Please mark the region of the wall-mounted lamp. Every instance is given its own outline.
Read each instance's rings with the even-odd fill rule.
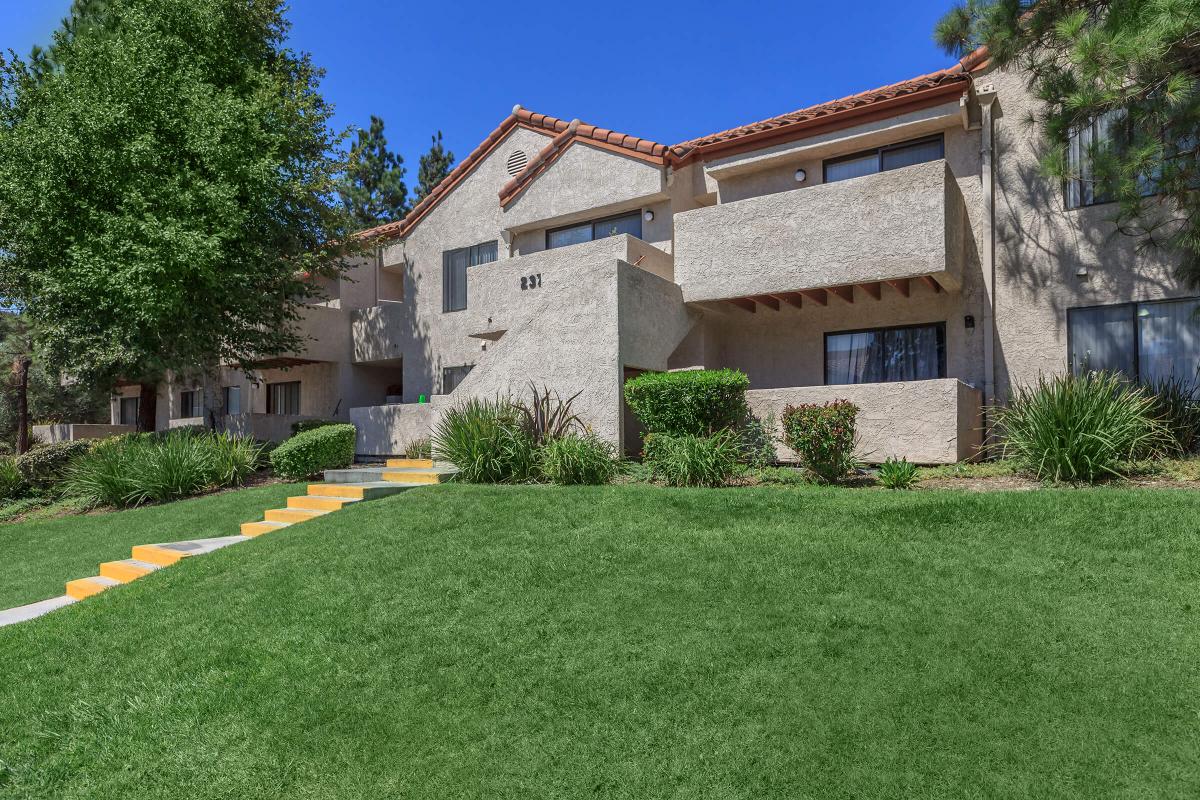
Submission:
[[[1076,269],[1075,274],[1076,278],[1087,278],[1089,273],[1086,266],[1082,265]]]
[[[654,212],[651,210],[646,210],[643,215],[645,221],[650,222],[654,220]]]
[[[969,330],[975,328],[975,319],[973,315],[966,315],[964,318],[964,322],[965,328]]]
[[[805,170],[801,168],[795,171],[795,181],[801,183],[805,181],[807,176]]]

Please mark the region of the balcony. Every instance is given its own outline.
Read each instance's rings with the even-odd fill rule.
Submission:
[[[805,291],[824,297],[827,290],[844,296],[857,285],[878,298],[881,283],[888,283],[901,294],[907,294],[910,281],[921,280],[937,291],[959,289],[969,233],[964,202],[944,160],[940,160],[843,181],[757,197],[679,213],[675,218],[675,278],[688,302],[763,297],[776,304],[780,298],[799,304]]]
[[[406,342],[415,339],[409,328],[411,316],[402,304],[390,302],[364,308],[354,309],[351,313],[351,332],[353,347],[353,362],[358,363],[385,362],[402,358]]]

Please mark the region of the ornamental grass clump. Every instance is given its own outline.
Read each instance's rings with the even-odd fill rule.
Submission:
[[[419,437],[408,442],[404,448],[404,457],[408,459],[428,459],[432,458],[432,448],[431,437]]]
[[[498,398],[494,400],[471,398],[450,409],[442,416],[432,437],[432,451],[435,458],[452,463],[458,470],[457,479],[472,483],[523,483],[534,479],[538,472],[538,449],[524,419],[524,411],[510,400]]]
[[[0,501],[6,501],[19,498],[24,492],[26,488],[25,480],[15,465],[13,458],[0,458]]]
[[[724,429],[710,436],[678,435],[659,433],[648,434],[644,441],[644,462],[649,468],[652,477],[675,487],[718,487],[743,470],[741,461],[742,447],[737,435],[732,429]]]
[[[1185,455],[1194,452],[1200,444],[1200,383],[1194,378],[1170,377],[1144,384],[1152,403],[1151,416],[1163,424],[1174,441],[1179,453]]]
[[[1161,455],[1174,449],[1176,445],[1167,428],[1155,418],[1155,400],[1117,372],[1088,372],[1079,375],[1065,374],[1039,378],[1034,386],[1018,388],[1009,405],[997,410],[997,422],[1003,434],[1002,445],[1004,457],[1012,458],[1023,469],[1044,480],[1094,482],[1105,477],[1120,477],[1124,462]]]
[[[917,466],[905,458],[897,459],[890,457],[879,467],[878,478],[880,484],[886,488],[894,490],[905,490],[910,489],[915,485],[917,478]]]
[[[563,485],[600,485],[608,483],[617,473],[618,463],[613,446],[591,433],[568,433],[560,437],[547,441],[540,451],[540,465],[542,477],[553,483]]]
[[[837,400],[826,404],[804,404],[786,407],[782,417],[785,444],[796,453],[804,469],[818,482],[835,484],[843,481],[857,470],[859,462],[856,452],[857,443],[856,420],[859,408],[849,400]]]

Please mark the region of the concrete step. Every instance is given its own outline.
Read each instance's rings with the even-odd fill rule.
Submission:
[[[114,579],[122,583],[128,583],[162,568],[161,565],[132,558],[124,560],[107,562],[100,564],[100,576]]]
[[[367,467],[363,466],[340,470],[328,470],[324,473],[325,483],[403,483],[426,484],[443,482],[458,471],[452,467],[438,466],[431,468],[409,468]]]
[[[287,504],[288,509],[302,509],[322,511],[331,511],[340,510],[343,506],[360,501],[354,498],[316,495],[310,494],[289,497]]]
[[[254,537],[288,527],[291,523],[268,521],[262,521],[260,522],[250,522],[241,524],[240,529],[243,536]]]
[[[0,627],[34,619],[55,610],[76,603],[78,599],[65,595],[21,606],[0,611]]]
[[[81,600],[102,592],[114,586],[120,585],[120,582],[112,578],[97,576],[73,580],[66,583],[66,595],[77,600]]]
[[[401,469],[431,469],[435,466],[432,459],[391,458],[386,460],[385,466],[388,468]]]
[[[296,523],[303,522],[332,512],[329,511],[305,509],[287,508],[282,509],[272,509],[264,512],[264,520],[268,522],[289,523]]]
[[[309,495],[313,495],[343,498],[357,500],[370,500],[404,491],[421,484],[402,484],[377,480],[370,481],[309,484],[308,489]]]
[[[132,558],[160,566],[170,566],[185,557],[207,553],[239,542],[246,541],[247,537],[242,535],[231,536],[182,541],[169,543],[139,545],[132,548]]]

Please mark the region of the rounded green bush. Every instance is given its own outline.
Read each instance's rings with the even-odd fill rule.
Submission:
[[[613,446],[592,434],[569,434],[551,439],[542,447],[540,457],[542,475],[551,482],[562,485],[601,485],[609,482],[616,474],[618,466]]]
[[[857,439],[856,418],[860,408],[846,399],[824,404],[802,404],[785,408],[782,418],[785,444],[797,454],[803,467],[817,480],[826,483],[838,483],[855,471],[859,463],[856,453]]]
[[[353,463],[355,452],[356,430],[353,424],[340,423],[324,426],[295,435],[273,450],[270,457],[273,470],[281,477],[294,480],[301,480],[315,476],[325,470],[349,467]]]
[[[13,463],[23,479],[32,490],[39,492],[52,491],[63,478],[72,462],[86,453],[92,448],[93,442],[89,440],[75,440],[59,442],[37,447],[17,457]]]
[[[624,395],[627,403],[649,433],[680,436],[709,437],[721,430],[735,428],[745,420],[749,413],[745,395],[749,387],[749,378],[738,370],[723,369],[719,370],[694,370],[659,373],[646,373],[629,379],[624,385]]]

